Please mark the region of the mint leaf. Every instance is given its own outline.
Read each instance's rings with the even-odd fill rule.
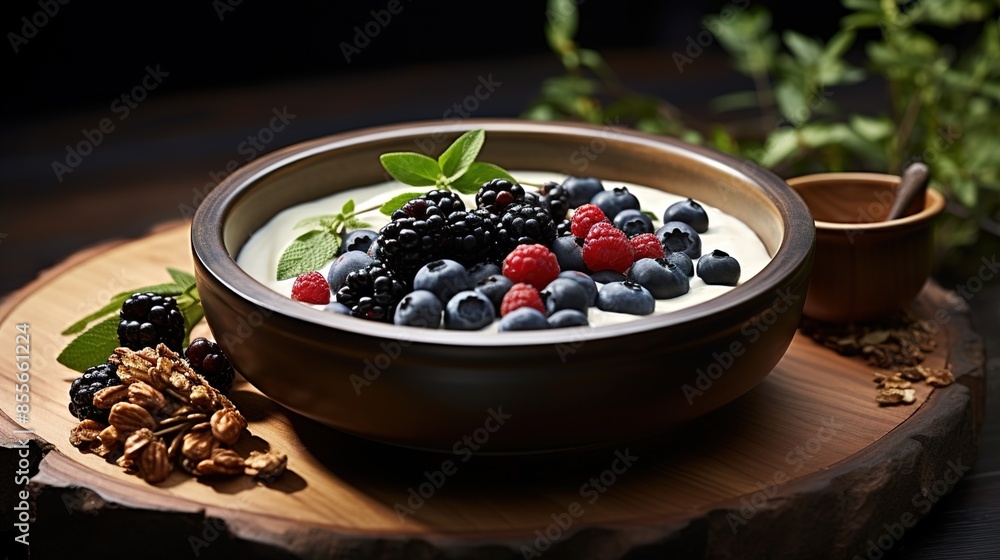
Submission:
[[[176,284],[181,288],[182,292],[188,291],[192,286],[196,285],[196,280],[195,276],[188,272],[168,267],[167,270],[169,274]]]
[[[658,221],[659,221],[659,219],[656,214],[650,211],[646,210],[642,210],[641,212],[650,218],[654,223]]]
[[[304,273],[318,270],[335,257],[341,243],[340,236],[325,230],[319,230],[308,232],[298,237],[285,249],[278,262],[276,274],[278,281],[293,278]]]
[[[203,306],[199,303],[189,306],[183,310],[183,314],[185,321],[185,335],[181,346],[188,347],[190,340],[190,334],[192,330],[204,317],[204,311]]]
[[[89,323],[107,315],[118,312],[124,302],[131,295],[131,291],[129,294],[119,294],[113,297],[109,303],[100,309],[90,314],[69,326],[59,334],[63,335],[68,335],[75,334],[84,330]]]
[[[120,344],[117,333],[119,319],[116,315],[102,321],[73,340],[58,356],[57,361],[65,366],[82,373],[89,368],[106,362]]]
[[[135,293],[141,293],[150,292],[166,296],[176,296],[180,295],[195,285],[194,277],[188,273],[168,268],[172,276],[178,272],[177,278],[190,283],[187,287],[183,288],[176,283],[169,283],[146,286],[118,293],[111,298],[108,304],[72,324],[59,334],[66,336],[75,334],[84,330],[88,324],[106,315],[118,312],[125,301]]]
[[[484,183],[496,178],[505,179],[513,183],[517,182],[510,174],[500,167],[493,164],[482,162],[473,162],[465,173],[451,184],[451,188],[463,194],[472,194],[478,192]]]
[[[329,214],[327,215],[323,215],[304,218],[298,222],[293,227],[293,229],[302,229],[308,227],[316,229],[317,225],[320,228],[327,229],[331,227],[338,217],[337,215]]]
[[[355,203],[353,199],[350,199],[344,203],[341,210],[341,214],[345,216],[352,213],[355,208]]]
[[[176,296],[181,294],[185,291],[175,283],[162,283],[164,284],[150,285],[122,292],[113,297],[115,299],[124,296],[121,300],[123,302],[129,297],[137,293],[144,293],[148,292],[166,296]]]
[[[435,185],[442,176],[441,169],[437,161],[427,156],[412,152],[395,152],[383,154],[379,158],[383,166],[392,177],[406,184],[417,186],[428,186]]]
[[[351,218],[345,222],[345,227],[350,230],[365,229],[370,228],[371,224],[363,221],[356,218]]]
[[[395,196],[383,204],[379,209],[380,213],[389,216],[396,210],[402,207],[408,201],[423,195],[425,193],[419,192],[406,192]]]
[[[455,180],[464,173],[475,160],[483,145],[485,138],[485,130],[480,129],[467,132],[462,135],[439,157],[438,161],[442,174],[450,180]]]

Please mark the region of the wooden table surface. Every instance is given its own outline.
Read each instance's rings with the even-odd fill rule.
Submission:
[[[473,92],[478,75],[490,72],[505,84],[483,102],[474,117],[515,116],[528,102],[543,77],[557,70],[548,57],[413,68],[404,73],[374,73],[347,81],[330,80],[273,84],[240,91],[223,90],[151,97],[70,174],[57,181],[51,163],[65,155],[65,145],[79,140],[81,129],[96,127],[108,107],[67,115],[5,123],[0,136],[0,179],[3,201],[0,205],[0,294],[11,291],[79,249],[109,239],[139,236],[159,223],[183,217],[226,172],[227,167],[243,163],[255,155],[318,136],[366,126],[407,120],[440,118],[447,109]],[[975,326],[986,339],[988,398],[979,456],[971,471],[934,508],[930,515],[892,548],[884,558],[1000,558],[1000,339],[1000,289],[994,281],[968,298]],[[696,103],[689,93],[718,76],[707,63],[684,75],[690,88],[673,85],[661,86],[672,99]],[[243,142],[267,126],[276,109],[294,115],[285,129],[274,133],[273,140],[252,155]],[[652,83],[656,66],[642,54],[625,53],[618,66],[635,83]],[[110,292],[133,285],[124,266],[120,274],[107,280]],[[394,91],[421,91],[421,95],[402,98]],[[4,505],[13,499],[4,485]]]

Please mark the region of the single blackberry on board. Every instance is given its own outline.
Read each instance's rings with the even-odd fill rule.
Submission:
[[[497,236],[496,227],[497,217],[484,209],[478,209],[465,212],[456,212],[448,217],[449,242],[448,242],[447,257],[468,266],[486,262],[498,262],[496,247]]]
[[[392,214],[391,219],[395,220],[408,217],[422,219],[436,214],[446,218],[453,213],[465,210],[465,204],[457,194],[449,191],[433,190],[421,196],[410,200]]]
[[[432,214],[423,219],[411,217],[396,219],[382,227],[376,240],[377,249],[376,258],[380,260],[402,280],[406,283],[412,282],[413,276],[420,267],[427,263],[444,257],[448,242],[448,227],[444,217],[439,214]]]
[[[149,292],[134,294],[123,303],[120,313],[120,321],[117,333],[121,345],[137,351],[147,347],[155,347],[162,342],[172,350],[180,353],[185,333],[185,320],[178,307],[174,298]]]
[[[543,196],[542,201],[549,211],[553,219],[558,222],[565,219],[569,209],[569,193],[565,187],[553,182],[543,184]]]
[[[525,197],[525,190],[521,185],[502,179],[494,179],[482,185],[476,196],[476,203],[478,208],[484,208],[495,214],[500,214],[508,205],[523,201]]]
[[[69,410],[73,416],[81,420],[90,419],[104,423],[108,423],[109,409],[100,409],[93,405],[93,398],[95,393],[105,388],[120,385],[121,381],[117,374],[117,366],[109,363],[104,363],[88,369],[79,377],[72,382],[69,392],[70,399]]]
[[[361,269],[348,274],[345,284],[337,293],[337,301],[351,309],[351,316],[379,321],[392,322],[397,305],[410,290],[406,282],[399,279],[396,274],[380,261],[376,261]]]
[[[529,244],[539,244],[549,247],[557,236],[557,227],[548,210],[544,208],[522,203],[509,205],[500,216],[497,231],[498,244],[501,252],[505,255],[518,245]]]
[[[197,338],[185,349],[184,356],[194,371],[204,379],[214,388],[228,395],[235,377],[235,372],[229,360],[224,354],[218,344],[205,338]]]

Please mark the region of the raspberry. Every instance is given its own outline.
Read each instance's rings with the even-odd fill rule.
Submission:
[[[531,285],[524,283],[517,283],[505,294],[501,302],[500,311],[502,317],[513,311],[522,307],[529,307],[538,310],[543,314],[547,313],[539,291]]]
[[[579,238],[586,238],[592,226],[601,222],[610,222],[601,209],[595,205],[589,204],[585,204],[574,211],[571,222],[571,231],[573,235]]]
[[[584,261],[588,268],[593,271],[612,270],[624,274],[630,267],[633,261],[633,248],[626,234],[609,223],[598,223],[591,228],[586,237],[582,251]]]
[[[643,258],[665,258],[664,248],[658,238],[653,233],[644,233],[631,238],[629,240],[634,252],[633,259],[636,261]]]
[[[161,342],[167,345],[170,349],[178,352],[182,350],[182,344],[185,333],[185,319],[173,297],[163,296],[150,292],[132,294],[123,304],[119,316],[120,320],[117,332],[120,345],[137,351],[147,347],[155,348]]]
[[[314,271],[299,275],[294,281],[292,289],[292,299],[305,303],[325,305],[330,302],[330,287],[328,282],[322,273]]]
[[[228,394],[234,380],[235,373],[231,364],[217,343],[204,338],[195,338],[185,350],[184,356],[194,371],[213,387],[224,394]]]
[[[504,260],[502,269],[503,275],[516,283],[527,283],[538,289],[543,289],[546,285],[557,277],[560,271],[557,258],[545,245],[535,244],[531,245],[520,245],[510,252]]]
[[[90,419],[105,423],[108,422],[109,409],[100,409],[93,405],[94,394],[102,389],[113,386],[120,385],[121,381],[117,374],[117,366],[108,363],[104,363],[90,368],[72,382],[69,393],[71,401],[69,407],[70,413],[81,420]]]

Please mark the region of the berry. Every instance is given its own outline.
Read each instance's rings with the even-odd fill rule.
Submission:
[[[235,377],[235,373],[232,365],[217,343],[204,338],[195,338],[185,350],[184,356],[194,371],[213,387],[224,394],[228,394],[230,390]]]
[[[498,246],[501,252],[507,253],[512,250],[518,245],[533,244],[539,244],[549,247],[556,238],[556,225],[548,211],[538,206],[533,206],[529,203],[515,203],[506,207],[500,217],[497,227]]]
[[[548,182],[543,185],[543,196],[542,200],[543,204],[548,210],[554,221],[560,221],[565,219],[570,207],[568,202],[569,198],[569,193],[565,187],[553,182]]]
[[[331,301],[328,305],[323,308],[323,310],[331,313],[345,315],[351,315],[351,309],[345,305],[339,302],[335,301]]]
[[[741,269],[738,261],[727,253],[720,250],[713,250],[712,253],[704,255],[698,260],[697,269],[698,276],[707,284],[734,286],[738,283],[741,273]]]
[[[527,283],[538,289],[543,288],[558,276],[560,269],[556,255],[543,245],[534,244],[530,245],[520,245],[510,252],[504,260],[502,270],[504,275],[516,283]]]
[[[629,281],[605,284],[599,291],[597,302],[597,308],[606,311],[638,315],[649,315],[655,310],[655,300],[651,293],[639,284]]]
[[[395,325],[431,328],[438,328],[441,322],[443,308],[441,301],[436,294],[425,290],[415,290],[402,298],[395,311],[393,321]]]
[[[703,206],[689,198],[686,200],[677,202],[669,206],[665,211],[663,215],[663,222],[666,223],[674,221],[683,222],[689,224],[693,229],[699,233],[705,233],[708,229],[709,225],[709,221],[707,213]]]
[[[620,229],[631,238],[641,234],[652,234],[654,230],[652,219],[640,210],[632,209],[626,209],[618,213],[613,220],[614,225]]]
[[[390,269],[406,282],[410,281],[417,270],[426,263],[443,257],[448,239],[447,225],[443,216],[436,213],[425,218],[407,217],[394,220],[382,227],[376,240],[379,258]]]
[[[570,219],[564,219],[557,223],[557,238],[565,236],[572,236],[572,231],[571,229],[572,225]]]
[[[663,246],[658,238],[653,233],[643,233],[629,239],[634,251],[633,257],[636,261],[643,258],[665,258]]]
[[[292,287],[291,298],[302,303],[325,305],[330,302],[330,287],[329,283],[322,273],[314,271],[302,274],[296,277]]]
[[[500,309],[500,315],[503,316],[521,307],[530,307],[535,309],[544,314],[545,312],[545,306],[538,290],[529,284],[521,283],[517,283],[512,286],[503,297]]]
[[[626,274],[612,270],[602,270],[590,274],[591,277],[595,282],[605,284],[616,282],[622,282],[626,280]]]
[[[448,217],[448,247],[446,253],[448,257],[468,266],[491,260],[495,258],[497,238],[496,223],[499,219],[487,210],[479,209],[467,212],[462,211],[454,213]]]
[[[185,320],[173,298],[147,292],[134,294],[123,303],[119,316],[120,320],[117,332],[120,344],[133,350],[140,350],[147,347],[155,347],[162,342],[172,350],[180,353],[185,332]]]
[[[444,314],[444,325],[446,329],[459,330],[479,330],[491,324],[495,317],[495,310],[492,304],[486,296],[478,292],[470,290],[458,293],[447,302]]]
[[[694,276],[694,267],[692,259],[687,254],[680,252],[674,252],[666,255],[665,259],[679,268],[690,278]]]
[[[583,260],[581,244],[578,239],[572,236],[558,237],[553,243],[551,249],[556,256],[560,269],[564,270],[586,271],[587,268]]]
[[[601,208],[604,213],[608,218],[613,220],[621,211],[628,209],[640,210],[640,205],[639,201],[635,195],[629,192],[625,186],[615,188],[609,192],[607,190],[596,193],[589,203]]]
[[[434,190],[408,201],[401,207],[392,213],[392,220],[408,218],[426,219],[431,216],[449,217],[452,213],[465,210],[465,204],[458,195],[449,191]]]
[[[655,234],[661,241],[665,253],[678,252],[683,252],[688,255],[691,259],[697,259],[701,254],[701,242],[700,235],[689,225],[683,222],[674,221],[666,223],[657,230]]]
[[[447,301],[458,292],[473,289],[474,283],[467,270],[459,263],[452,260],[444,259],[430,262],[419,269],[415,276],[413,283],[414,290],[425,290],[433,293],[442,301]]]
[[[649,291],[655,299],[670,299],[689,293],[689,279],[682,269],[663,258],[658,259],[644,258],[635,262],[628,273],[628,279],[641,285]]]
[[[588,306],[595,306],[598,292],[598,288],[593,278],[589,275],[583,272],[575,271],[567,271],[561,272],[558,279],[569,279],[579,284],[584,290],[587,295]]]
[[[367,252],[377,237],[377,232],[366,229],[357,229],[345,234],[341,248],[342,253],[353,251]]]
[[[589,324],[587,314],[573,309],[565,309],[556,312],[549,316],[547,321],[550,328],[563,328],[577,326],[586,326]]]
[[[520,185],[503,179],[494,179],[482,185],[475,198],[476,204],[478,208],[485,209],[494,214],[500,214],[508,205],[525,200],[525,189]]]
[[[457,193],[451,191],[434,189],[419,197],[428,201],[441,210],[442,214],[447,217],[456,212],[466,211],[466,205]]]
[[[347,251],[338,257],[332,264],[327,277],[331,292],[336,293],[344,284],[348,275],[355,270],[359,270],[372,263],[373,259],[366,253],[359,251]]]
[[[592,177],[568,177],[562,184],[568,193],[568,203],[571,208],[576,208],[582,205],[589,203],[594,196],[598,193],[605,190],[603,185],[600,180]]]
[[[549,326],[545,315],[533,308],[527,307],[523,307],[510,312],[501,319],[498,326],[498,330],[502,332],[507,331],[518,331],[547,329]]]
[[[564,309],[574,309],[585,312],[590,305],[589,295],[584,287],[572,279],[564,278],[557,278],[548,284],[540,294],[545,305],[546,311],[549,315]]]
[[[70,399],[69,410],[73,416],[81,420],[90,419],[104,423],[108,423],[109,409],[100,409],[93,405],[93,398],[95,393],[105,388],[120,385],[121,381],[117,374],[117,366],[109,363],[104,363],[87,369],[83,374],[72,382],[69,392]]]
[[[503,298],[514,284],[510,279],[500,274],[496,274],[485,278],[476,283],[475,290],[485,295],[491,302],[496,310],[500,310]]]
[[[396,305],[408,291],[406,284],[397,277],[386,265],[379,261],[375,261],[361,269],[349,273],[344,285],[337,293],[337,301],[348,307],[351,311],[352,316],[368,319],[388,322],[392,320]]]
[[[571,222],[571,231],[574,236],[578,238],[584,239],[593,225],[602,222],[607,222],[609,221],[603,211],[599,207],[590,204],[586,204],[575,209]]]
[[[584,262],[589,269],[594,271],[611,270],[623,273],[630,267],[633,261],[633,249],[626,235],[609,223],[597,223],[590,229],[585,240],[582,252]]]
[[[502,275],[502,270],[499,264],[482,262],[467,268],[467,270],[474,284],[476,284],[484,279],[494,275]]]

